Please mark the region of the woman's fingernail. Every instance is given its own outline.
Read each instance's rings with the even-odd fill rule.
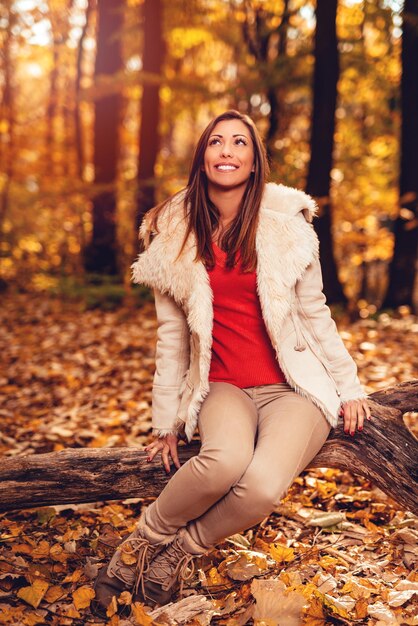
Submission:
[[[363,426],[361,426],[357,428],[359,429],[357,430],[362,431],[363,430]]]
[[[354,436],[355,432],[354,434],[354,431],[351,431],[350,434],[352,436]]]
[[[348,428],[347,431],[345,428],[344,433],[347,434],[348,434],[349,430],[348,432]]]

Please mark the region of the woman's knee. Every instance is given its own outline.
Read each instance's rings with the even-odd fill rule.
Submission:
[[[249,509],[253,510],[261,519],[268,516],[275,510],[286,493],[293,480],[285,477],[279,480],[271,480],[271,476],[262,475],[257,473],[251,473],[251,475],[245,475],[245,482],[236,486],[240,499],[245,501],[245,506]]]
[[[239,455],[236,450],[210,449],[201,451],[197,456],[191,458],[189,461],[192,465],[194,472],[200,476],[202,488],[207,494],[221,497],[235,484],[236,484],[245,471],[251,461],[251,455],[241,450]]]

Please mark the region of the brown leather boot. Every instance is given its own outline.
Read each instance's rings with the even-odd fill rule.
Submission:
[[[172,540],[172,536],[167,537],[154,532],[146,525],[144,512],[135,529],[117,548],[108,565],[103,566],[98,575],[94,585],[95,597],[91,603],[91,609],[97,616],[105,618],[107,609],[114,595],[117,599],[123,591],[133,592],[135,586],[139,584],[152,559]],[[119,615],[127,616],[130,612],[130,606],[121,606],[118,612]]]
[[[164,605],[170,602],[178,590],[182,596],[184,582],[192,578],[195,570],[195,559],[207,552],[193,540],[186,528],[180,528],[173,541],[164,549],[154,556],[147,570],[135,588],[134,601],[140,601],[151,607]]]

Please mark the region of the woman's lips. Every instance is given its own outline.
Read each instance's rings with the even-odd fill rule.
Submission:
[[[220,165],[215,165],[215,169],[218,171],[225,172],[229,172],[234,171],[238,169],[238,166],[230,164],[218,164]]]

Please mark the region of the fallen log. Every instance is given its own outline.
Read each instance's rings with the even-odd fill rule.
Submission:
[[[0,500],[0,511],[73,503],[83,503],[137,497],[157,497],[174,471],[167,476],[159,458],[150,463],[146,461],[146,452],[139,448],[125,447],[121,448],[83,449],[68,449],[57,452],[14,458],[3,458],[0,470],[1,495]],[[343,433],[343,420],[331,433],[324,445],[307,468],[322,467],[339,468],[367,478],[404,508],[418,514],[418,441],[406,426],[402,417],[404,412],[418,410],[418,380],[412,380],[369,395],[372,420],[366,423],[363,431],[352,437]],[[182,464],[199,452],[200,442],[194,439],[188,446],[179,445],[179,457]]]

